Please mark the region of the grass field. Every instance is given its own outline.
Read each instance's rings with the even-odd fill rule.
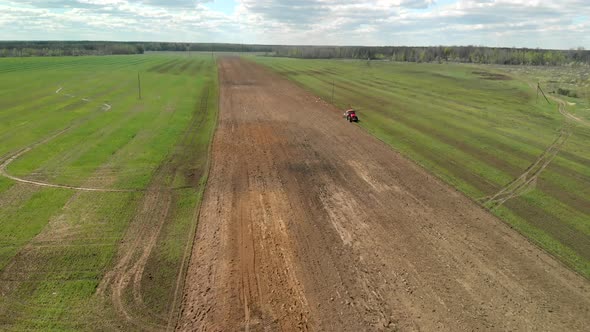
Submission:
[[[140,319],[154,326],[165,326],[176,313],[179,282],[184,271],[189,247],[196,224],[195,215],[207,176],[209,147],[217,116],[217,75],[214,57],[209,54],[188,56],[174,55],[0,59],[0,163],[5,174],[0,177],[0,324],[0,330],[62,330],[118,327],[124,329],[133,328],[122,313],[133,313],[139,302],[151,310],[142,310]],[[142,275],[132,275],[139,282],[131,284],[103,281],[105,274],[116,272],[110,280],[122,280],[139,263],[143,264]],[[150,244],[150,251],[137,252],[136,248],[129,245],[133,239]],[[142,98],[138,99],[138,73],[140,73]]]
[[[217,119],[218,81],[215,60],[210,54],[155,54],[135,56],[0,59],[0,330],[86,330],[90,329],[163,330],[178,317],[179,297],[196,223],[196,216],[208,174],[209,147]],[[562,116],[555,101],[549,104],[535,94],[534,83],[541,81],[547,92],[563,87],[578,91],[580,98],[563,97],[567,111],[583,120],[589,121],[588,78],[569,68],[490,67],[447,64],[421,64],[354,61],[304,60],[251,57],[332,103],[342,109],[351,105],[359,110],[360,126],[495,213],[500,218],[589,279],[590,270],[590,127]],[[509,185],[524,175],[528,184],[513,191]],[[501,195],[505,201],[493,197],[504,188],[510,189]],[[138,72],[141,80],[141,100],[138,95]]]
[[[561,66],[555,67],[513,66],[497,66],[498,70],[504,71],[533,83],[539,83],[545,92],[554,94],[568,103],[568,111],[587,122],[590,122],[590,67],[586,66]],[[573,97],[555,94],[560,88],[574,92],[577,97]]]
[[[573,121],[565,121],[554,100],[550,105],[541,98],[537,102],[535,89],[530,86],[540,76],[560,76],[537,67],[534,72],[518,71],[506,72],[504,68],[450,64],[426,64],[354,61],[309,60],[257,57],[251,59],[271,68],[329,102],[333,104],[342,109],[351,105],[358,110],[363,128],[472,198],[490,208],[497,216],[586,277],[590,276],[590,128]],[[505,202],[490,201],[490,197],[519,177],[529,183],[510,194]],[[568,105],[567,110],[582,117],[588,116],[584,109],[586,103],[582,101],[575,105]],[[587,88],[587,81],[581,81],[580,90]],[[554,160],[550,157],[559,150]]]

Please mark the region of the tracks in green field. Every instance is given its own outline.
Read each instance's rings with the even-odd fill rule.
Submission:
[[[560,151],[563,146],[572,134],[572,125],[565,123],[556,139],[552,143],[521,175],[499,190],[496,194],[479,199],[483,206],[491,210],[496,209],[510,199],[520,196],[534,189],[538,178],[545,168],[550,164]]]
[[[576,124],[589,125],[584,121],[574,116],[566,110],[566,102],[552,95],[551,98],[558,103],[558,111],[564,117],[562,126],[557,137],[529,167],[519,176],[502,188],[494,195],[483,197],[478,200],[484,207],[491,210],[496,209],[510,199],[520,196],[534,189],[538,178],[543,171],[554,159],[559,153],[564,145],[573,133],[573,129]]]
[[[148,189],[137,189],[133,188],[125,189],[76,186],[72,185],[46,182],[28,179],[10,174],[7,170],[8,166],[21,157],[30,151],[38,147],[47,143],[95,118],[98,114],[94,113],[77,121],[73,124],[57,132],[52,134],[45,138],[26,147],[19,150],[12,154],[0,159],[0,176],[7,178],[20,183],[42,187],[66,189],[93,192],[117,192],[121,193],[138,192],[144,192]],[[102,106],[100,111],[107,112],[112,109],[112,105],[105,103]],[[178,187],[169,187],[165,190],[177,190],[186,189],[186,186],[182,186]],[[62,91],[62,87],[57,89],[55,93],[58,94]],[[205,98],[205,109],[207,106],[207,101]],[[74,98],[76,96],[70,95],[68,97]],[[82,99],[84,101],[90,101]]]
[[[205,136],[213,130],[212,119],[216,105],[216,71],[207,57],[180,58],[176,56],[156,57],[126,57],[39,59],[0,62],[0,72],[3,77],[0,96],[0,133],[0,183],[0,264],[8,262],[0,274],[0,330],[55,329],[92,329],[102,325],[105,329],[162,330],[173,326],[188,256],[196,222],[195,212],[204,184],[202,173],[208,155]],[[122,277],[112,284],[120,287],[118,304],[114,303],[109,288],[104,298],[95,292],[103,276],[114,267]],[[125,265],[116,265],[135,239],[137,245]],[[171,61],[176,64],[162,73],[147,70],[155,65]],[[136,99],[137,70],[142,72],[143,99]],[[209,95],[210,88],[211,100],[201,100],[199,93]],[[205,123],[192,113],[207,115]],[[11,79],[20,84],[11,88]]]
[[[143,189],[125,189],[103,188],[97,188],[51,183],[26,179],[12,175],[7,172],[7,167],[13,162],[35,148],[47,143],[77,127],[91,120],[96,116],[92,115],[82,119],[76,123],[61,130],[35,143],[17,151],[17,152],[1,160],[0,169],[0,175],[17,182],[32,185],[43,187],[67,189],[83,191],[102,192],[135,192],[146,191]],[[104,107],[102,111],[107,111]]]
[[[136,212],[135,216],[129,226],[119,250],[120,254],[115,265],[104,277],[97,290],[97,294],[112,304],[118,316],[128,324],[143,331],[154,331],[171,330],[174,326],[184,278],[183,272],[190,256],[192,241],[188,241],[182,255],[171,299],[171,304],[166,317],[159,315],[150,315],[150,308],[145,304],[142,284],[143,278],[148,261],[152,255],[163,230],[167,224],[173,222],[175,205],[180,196],[173,189],[198,188],[201,177],[207,170],[201,169],[199,174],[187,173],[186,167],[190,167],[200,156],[195,154],[193,149],[198,146],[198,141],[205,124],[209,97],[209,88],[206,84],[201,93],[201,99],[190,122],[180,140],[163,163],[157,169]],[[185,177],[189,182],[187,186],[170,189],[179,177]]]

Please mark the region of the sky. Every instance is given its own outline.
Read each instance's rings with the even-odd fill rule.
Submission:
[[[450,45],[477,45],[497,47],[518,47],[564,49],[583,47],[590,50],[590,0],[338,0],[75,0],[0,0],[0,40],[94,40],[244,43],[248,44],[413,46]]]

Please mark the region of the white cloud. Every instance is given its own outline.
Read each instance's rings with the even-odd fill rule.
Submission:
[[[0,39],[84,39],[139,40],[293,44],[392,45],[459,45],[516,46],[554,48],[566,48],[578,46],[590,47],[590,7],[586,0],[565,0],[558,2],[535,0],[457,0],[451,3],[439,4],[432,0],[298,0],[237,0],[232,15],[210,10],[208,4],[215,0],[34,0],[16,1],[0,0]]]

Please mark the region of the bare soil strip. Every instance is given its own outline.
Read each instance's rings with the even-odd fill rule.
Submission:
[[[199,218],[199,223],[185,284],[181,316],[176,329],[191,331],[301,331],[458,330],[526,330],[581,331],[590,326],[590,293],[588,281],[568,269],[472,201],[429,174],[356,126],[341,119],[341,112],[326,104],[294,84],[255,64],[234,57],[219,61],[221,91],[219,127],[214,139],[211,172]]]

